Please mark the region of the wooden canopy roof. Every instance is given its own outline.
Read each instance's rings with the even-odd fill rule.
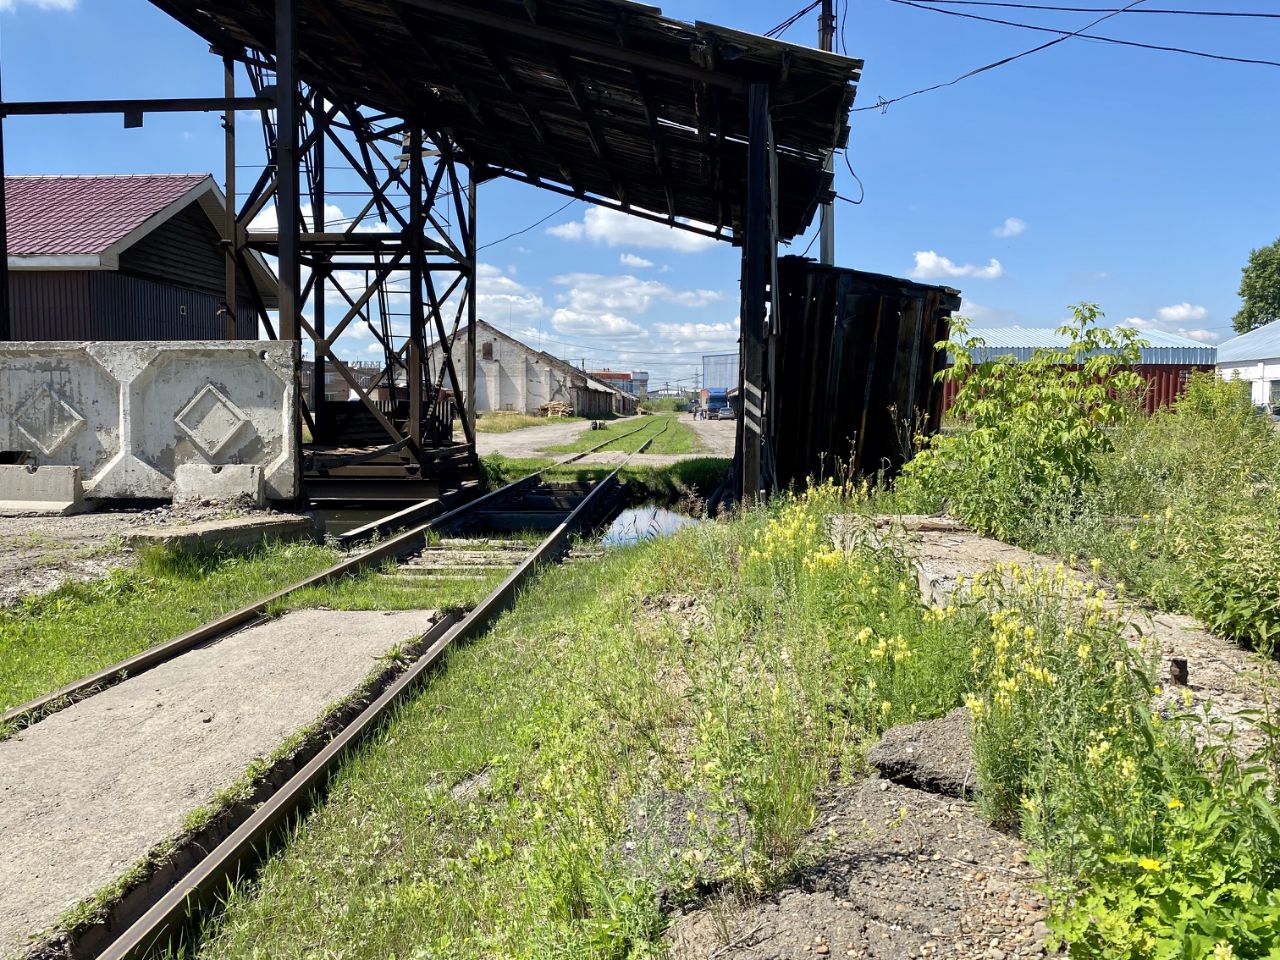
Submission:
[[[843,146],[862,62],[705,23],[690,24],[663,17],[658,9],[625,0],[296,0],[298,76],[323,91],[447,133],[480,177],[507,176],[620,207],[653,212],[679,227],[682,220],[739,233],[745,199],[748,86],[767,82],[778,162],[778,234],[785,241],[803,231],[830,190],[830,177],[822,172],[824,152]],[[227,54],[240,55],[244,47],[274,53],[274,4],[269,0],[151,0]]]

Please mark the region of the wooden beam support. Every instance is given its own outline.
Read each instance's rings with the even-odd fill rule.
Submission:
[[[737,77],[694,65],[692,61],[681,63],[670,58],[648,54],[577,34],[539,25],[532,32],[528,22],[454,0],[402,0],[406,5],[448,16],[458,21],[537,40],[553,48],[600,58],[605,62],[637,67],[659,76],[673,76],[691,80],[699,80],[741,93],[748,87],[747,82]]]
[[[768,492],[769,480],[765,473],[766,460],[765,446],[768,436],[768,385],[766,381],[766,362],[768,327],[771,321],[770,303],[776,270],[776,235],[772,213],[773,174],[774,170],[768,84],[752,84],[748,97],[750,140],[748,146],[748,175],[744,237],[742,250],[740,391],[742,410],[738,428],[739,492],[743,503],[751,503]]]
[[[593,153],[605,171],[616,193],[616,198],[626,210],[630,205],[627,191],[620,178],[605,136],[586,91],[569,57],[558,53],[553,55],[554,62],[573,103],[582,116],[582,120],[587,129],[588,137]]]

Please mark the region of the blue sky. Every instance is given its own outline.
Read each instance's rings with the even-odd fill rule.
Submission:
[[[948,283],[964,290],[966,312],[982,325],[1055,325],[1082,298],[1099,302],[1111,320],[1226,338],[1237,303],[1238,273],[1250,250],[1280,236],[1280,193],[1273,173],[1280,156],[1280,68],[1230,63],[1075,39],[930,94],[854,114],[849,157],[867,189],[862,206],[838,205],[837,261],[845,266]],[[483,251],[481,315],[576,362],[650,369],[658,383],[691,377],[699,351],[731,348],[736,339],[738,259],[733,249],[606,215],[578,202],[534,230]],[[143,0],[0,0],[0,53],[6,99],[220,94],[221,69],[204,44]],[[868,107],[1036,45],[1047,35],[931,13],[885,0],[856,0],[843,18],[846,49],[866,62],[857,106]],[[4,126],[8,173],[207,171],[222,178],[221,132],[215,115],[149,116],[143,130],[122,130],[119,118],[14,118]],[[1280,21],[1124,14],[1100,24],[1093,33],[1245,57],[1280,59]],[[565,203],[559,196],[498,181],[480,190],[480,243],[528,226]],[[748,0],[668,0],[666,14],[765,31],[804,4]],[[954,8],[1074,31],[1095,18],[1091,14]],[[1146,0],[1145,7],[1278,12],[1271,0]],[[817,18],[809,14],[786,37],[811,43]],[[839,192],[856,198],[859,189],[840,162]],[[252,136],[241,137],[246,162],[261,145]],[[1109,0],[1076,0],[1072,6],[1111,7]]]

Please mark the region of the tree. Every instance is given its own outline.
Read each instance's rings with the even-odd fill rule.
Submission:
[[[1263,325],[1280,319],[1280,238],[1271,244],[1252,251],[1247,264],[1242,270],[1242,279],[1238,292],[1244,303],[1233,319],[1233,328],[1242,334]]]

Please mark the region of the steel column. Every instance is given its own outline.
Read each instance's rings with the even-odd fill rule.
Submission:
[[[423,304],[424,283],[423,242],[423,227],[425,219],[423,205],[424,181],[422,163],[423,139],[421,127],[415,122],[411,128],[408,149],[410,204],[409,225],[407,229],[410,264],[410,339],[408,353],[407,385],[409,392],[409,420],[407,430],[411,445],[421,451],[423,436],[422,408],[425,323]],[[433,303],[433,311],[439,308]]]
[[[834,216],[834,198],[822,204],[820,208],[820,247],[819,260],[821,264],[834,265],[835,247]],[[833,47],[836,21],[833,9],[833,0],[822,0],[819,28],[819,48],[825,51],[832,51]],[[824,162],[824,173],[834,176],[834,151],[827,152]]]
[[[465,418],[470,427],[468,435],[474,439],[476,431],[476,376],[477,303],[476,294],[477,260],[476,235],[477,195],[478,185],[469,167],[467,188],[468,210],[467,234],[465,238],[468,263],[467,288],[468,306],[466,345],[466,377]]]
[[[5,176],[3,131],[4,117],[0,114],[0,342],[11,340],[12,331],[10,314],[7,227],[7,215],[5,201]],[[2,91],[0,91],[0,102],[2,102]]]
[[[298,188],[299,138],[298,130],[295,35],[295,13],[293,0],[276,0],[276,136],[275,147],[279,290],[279,335],[282,340],[300,340],[299,308],[300,270],[298,235],[299,225],[299,192]]]
[[[231,105],[235,97],[235,61],[229,56],[223,55],[224,77],[224,94],[228,102],[223,118],[225,178],[224,183],[226,208],[225,212],[223,245],[225,254],[225,286],[224,299],[227,312],[225,320],[225,335],[228,340],[236,339],[238,334],[237,289],[237,256],[239,241],[236,211],[236,111]]]

